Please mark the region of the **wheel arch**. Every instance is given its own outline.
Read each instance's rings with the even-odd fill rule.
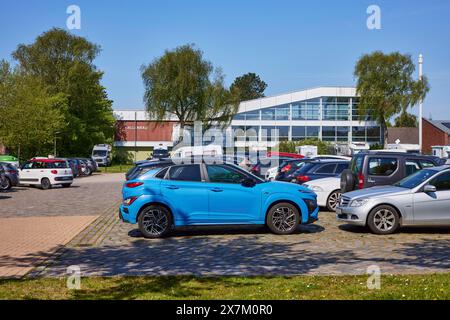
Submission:
[[[369,216],[372,211],[381,206],[388,206],[393,208],[399,216],[399,224],[402,225],[403,218],[403,214],[402,213],[398,208],[396,205],[389,203],[380,203],[376,205],[371,209],[370,208],[369,214],[367,214],[366,220],[366,224],[367,226]]]
[[[302,211],[299,205],[293,201],[292,200],[284,199],[278,199],[280,200],[276,200],[269,205],[265,213],[265,220],[264,220],[267,224],[267,218],[268,214],[273,207],[278,204],[283,203],[288,203],[292,205],[297,209],[300,216],[300,223],[302,220]]]
[[[136,216],[136,221],[138,221],[139,217],[145,208],[146,208],[153,205],[158,205],[163,207],[166,208],[171,216],[173,225],[175,223],[174,216],[172,209],[166,204],[162,202],[156,201],[150,201],[152,202],[145,203],[139,210],[137,215]]]

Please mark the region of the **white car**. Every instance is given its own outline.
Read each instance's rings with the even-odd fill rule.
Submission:
[[[34,158],[23,165],[19,171],[19,182],[23,185],[37,185],[45,190],[50,188],[55,185],[60,185],[64,187],[70,187],[73,181],[73,176],[72,171],[67,161],[63,160],[40,158]]]
[[[319,206],[325,207],[330,211],[334,212],[336,209],[336,207],[339,203],[341,195],[340,184],[340,177],[329,177],[331,178],[326,178],[309,181],[309,182],[302,185],[313,191],[317,194],[317,201]]]

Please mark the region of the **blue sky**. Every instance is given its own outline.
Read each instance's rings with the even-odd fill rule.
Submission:
[[[30,43],[41,33],[52,27],[66,28],[66,8],[73,3],[81,8],[81,30],[70,31],[85,37],[103,47],[95,64],[105,72],[103,82],[116,109],[143,109],[142,95],[144,90],[140,74],[140,67],[162,54],[165,49],[188,43],[195,43],[215,66],[220,66],[225,74],[227,84],[231,84],[235,77],[248,72],[257,72],[268,84],[267,95],[276,94],[319,86],[351,86],[355,84],[353,73],[354,64],[360,55],[376,50],[381,50],[385,52],[398,51],[411,54],[416,61],[419,53],[424,53],[425,61],[424,69],[432,88],[425,102],[424,116],[432,115],[433,119],[449,119],[450,63],[450,0],[387,0],[297,1],[242,0],[210,1],[202,0],[149,0],[145,1],[91,0],[46,0],[13,1],[0,0],[0,58],[9,59],[11,53],[19,43]],[[382,30],[370,30],[366,27],[367,7],[376,3],[381,9]]]

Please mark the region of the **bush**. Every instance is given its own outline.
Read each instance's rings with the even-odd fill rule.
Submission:
[[[113,148],[112,153],[112,163],[113,165],[126,164],[133,164],[134,158],[132,154],[126,150],[122,148]]]
[[[284,141],[279,143],[278,147],[280,152],[284,152],[295,153],[296,151],[296,147],[301,146],[307,145],[316,146],[318,147],[318,154],[320,155],[333,153],[333,148],[330,143],[318,140],[319,139],[303,139],[305,140],[297,141]]]

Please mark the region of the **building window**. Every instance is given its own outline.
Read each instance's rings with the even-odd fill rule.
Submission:
[[[338,126],[337,129],[336,133],[337,141],[348,141],[349,134],[350,128],[347,126]]]
[[[380,140],[381,132],[380,127],[373,126],[375,127],[367,127],[367,141],[370,142],[380,142]]]
[[[322,129],[322,140],[325,141],[336,141],[336,127],[334,126],[323,126]]]
[[[365,138],[366,137],[365,132],[365,127],[360,126],[358,127],[352,127],[352,140],[356,142],[364,142],[366,141]]]
[[[304,126],[293,126],[292,129],[292,139],[293,141],[298,140],[304,139],[306,136],[306,127]]]
[[[285,105],[285,106],[276,107],[276,120],[290,120],[290,107],[289,105]]]
[[[261,110],[261,119],[264,120],[275,120],[275,116],[276,108],[274,107],[270,108],[266,108]]]
[[[319,120],[320,111],[320,100],[318,99],[314,99],[312,100],[305,101],[303,102],[299,102],[293,103],[292,108],[292,120]]]

